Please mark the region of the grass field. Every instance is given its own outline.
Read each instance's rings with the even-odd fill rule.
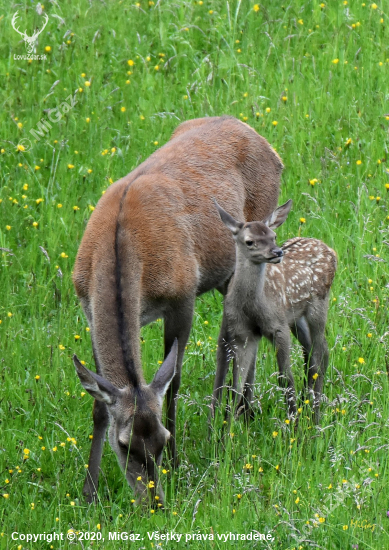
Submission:
[[[344,549],[389,549],[388,375],[389,367],[388,298],[389,195],[388,144],[389,112],[389,4],[356,1],[254,2],[230,0],[132,2],[125,0],[54,2],[43,3],[50,20],[37,41],[36,52],[47,60],[14,59],[26,53],[24,42],[11,26],[12,15],[19,9],[19,26],[30,34],[43,23],[34,2],[0,3],[0,150],[0,347],[0,522],[0,548],[68,548],[69,541],[35,542],[12,540],[12,533],[66,533],[70,530],[101,533],[105,541],[80,541],[81,548],[203,548]],[[330,355],[320,427],[302,417],[297,435],[287,423],[283,397],[277,385],[275,356],[269,344],[260,343],[255,394],[257,416],[247,427],[241,420],[224,432],[222,414],[216,419],[212,435],[208,434],[207,419],[215,369],[216,344],[222,309],[221,295],[209,293],[199,299],[184,365],[178,417],[179,470],[162,473],[167,507],[156,512],[137,508],[112,451],[106,443],[97,506],[86,506],[81,493],[90,444],[92,398],[83,392],[70,358],[74,352],[93,369],[90,335],[70,278],[74,260],[88,217],[107,186],[129,172],[167,140],[181,120],[228,113],[250,124],[274,146],[285,163],[280,201],[292,198],[295,206],[286,224],[279,231],[279,241],[297,235],[320,238],[336,250],[340,261],[332,290],[327,331]],[[163,324],[156,322],[142,330],[144,366],[149,380],[163,356]],[[217,534],[247,534],[253,531],[270,535],[273,540],[245,542],[219,541]],[[192,541],[173,543],[148,539],[151,532],[193,534]],[[108,532],[139,533],[143,542],[108,541]],[[293,349],[293,369],[299,389],[302,384],[302,358],[297,344]],[[214,536],[214,540],[198,541],[196,534]],[[50,122],[46,109],[58,109]]]

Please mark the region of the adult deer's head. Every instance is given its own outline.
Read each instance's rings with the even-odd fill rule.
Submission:
[[[158,482],[158,467],[161,463],[163,448],[171,435],[162,423],[162,405],[164,396],[175,374],[178,344],[176,339],[166,359],[157,372],[152,382],[135,388],[130,384],[123,388],[118,388],[114,384],[83,366],[75,355],[73,358],[78,376],[84,388],[96,399],[105,403],[110,417],[109,440],[111,447],[117,456],[119,463],[125,474],[128,482],[138,496],[138,501],[150,499],[152,503],[163,504],[164,494]]]
[[[19,33],[22,37],[25,42],[26,49],[28,54],[32,54],[36,40],[39,35],[44,29],[47,24],[49,18],[47,14],[44,14],[45,20],[43,27],[39,30],[34,33],[32,37],[27,36],[26,30],[22,32],[15,26],[17,21],[18,15],[18,11],[16,11],[12,19],[12,25],[15,31]]]

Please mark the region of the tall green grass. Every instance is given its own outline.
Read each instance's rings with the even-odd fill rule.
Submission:
[[[50,544],[12,541],[11,533],[65,533],[69,530],[102,532],[105,542],[83,542],[83,548],[122,548],[131,543],[108,542],[108,531],[134,532],[145,538],[134,548],[152,548],[147,531],[214,534],[216,541],[180,541],[179,547],[215,549],[232,544],[217,540],[217,533],[271,533],[274,542],[235,542],[236,547],[291,549],[315,547],[379,549],[388,547],[388,295],[388,126],[389,41],[387,4],[349,1],[268,3],[232,0],[138,2],[77,0],[43,5],[50,19],[37,44],[37,54],[46,54],[47,61],[16,61],[13,56],[25,54],[25,45],[10,23],[18,8],[22,28],[29,34],[43,22],[32,1],[16,5],[0,3],[0,150],[0,243],[1,251],[0,286],[0,486],[0,548],[47,548]],[[223,302],[216,292],[199,297],[184,366],[178,416],[179,470],[162,473],[167,498],[166,509],[155,513],[134,507],[132,494],[107,444],[103,460],[98,505],[86,506],[81,492],[89,450],[92,398],[83,393],[70,359],[74,352],[92,368],[91,344],[86,322],[71,283],[72,266],[89,215],[106,188],[140,163],[168,139],[181,120],[230,113],[251,125],[275,147],[285,163],[280,201],[293,198],[294,210],[279,232],[280,240],[297,235],[321,238],[338,252],[339,266],[332,292],[327,331],[331,351],[320,427],[302,417],[297,435],[287,423],[283,396],[278,388],[274,352],[268,344],[261,343],[257,364],[255,419],[247,426],[240,420],[226,430],[221,410],[209,434],[207,420],[215,368],[216,344]],[[142,330],[144,367],[150,380],[163,354],[163,325],[158,321]],[[62,108],[70,94],[78,101],[38,142],[30,133],[51,108]],[[297,344],[293,349],[293,369],[299,389],[302,384],[302,358]],[[16,151],[25,138],[31,140],[31,150]],[[52,542],[53,548],[67,548],[68,542]]]

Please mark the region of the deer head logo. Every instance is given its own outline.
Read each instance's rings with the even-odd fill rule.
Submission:
[[[45,20],[43,27],[41,29],[34,33],[32,37],[29,37],[26,33],[26,31],[22,32],[15,26],[18,16],[18,10],[14,15],[12,19],[12,25],[15,31],[19,33],[22,37],[25,42],[27,53],[30,54],[33,52],[34,46],[38,36],[44,29],[47,24],[49,18],[47,14],[44,14]]]

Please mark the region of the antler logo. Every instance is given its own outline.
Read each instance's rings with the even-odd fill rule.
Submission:
[[[36,41],[39,35],[44,29],[47,24],[49,18],[47,14],[44,14],[45,20],[43,27],[41,29],[34,33],[32,37],[30,37],[26,34],[26,30],[22,32],[15,26],[18,16],[18,10],[14,15],[12,19],[12,25],[15,31],[21,35],[25,42],[26,49],[28,54],[32,54]]]

